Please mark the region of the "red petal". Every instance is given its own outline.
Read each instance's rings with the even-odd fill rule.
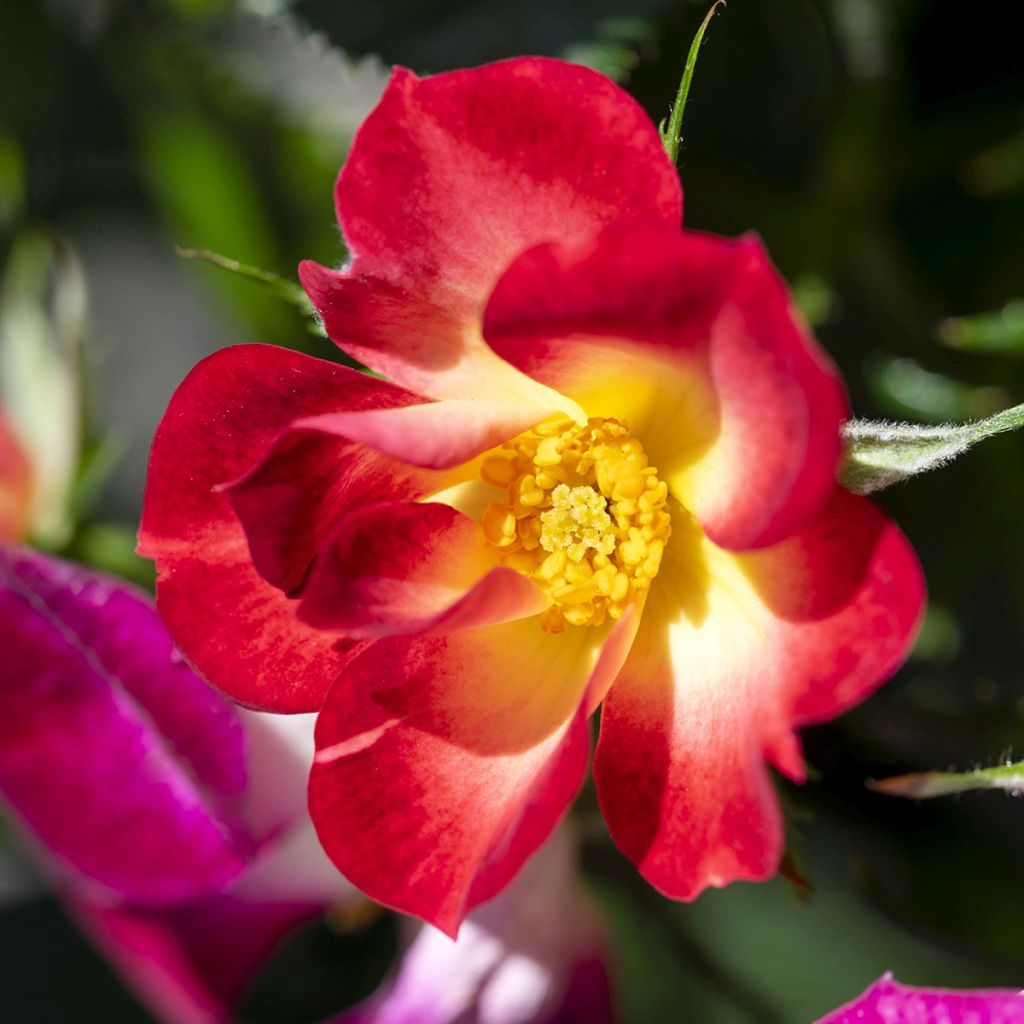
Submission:
[[[262,577],[274,587],[291,595],[301,587],[317,554],[348,510],[359,505],[390,499],[416,499],[442,487],[442,478],[371,450],[359,442],[332,433],[297,426],[280,435],[253,470],[222,489],[243,530],[252,564]]]
[[[182,650],[213,684],[242,703],[283,712],[316,710],[346,656],[336,637],[321,634],[296,620],[294,603],[263,579],[252,565],[244,532],[218,486],[239,476],[258,461],[278,435],[296,418],[347,409],[373,408],[418,400],[394,387],[336,365],[271,346],[250,345],[224,349],[199,364],[176,391],[153,441],[139,541],[139,552],[156,560],[159,574],[157,595],[160,612]]]
[[[580,246],[544,245],[522,255],[497,285],[486,312],[485,334],[495,351],[528,375],[576,400],[589,416],[611,416],[628,422],[677,498],[696,515],[715,542],[731,548],[762,546],[790,535],[819,512],[831,494],[840,448],[839,428],[848,411],[837,374],[798,319],[783,284],[757,240],[731,241],[649,225],[621,224]]]
[[[653,586],[639,634],[626,665],[605,701],[595,768],[599,797],[615,840],[654,885],[673,898],[693,899],[708,885],[720,886],[737,879],[763,879],[775,872],[782,845],[782,821],[764,762],[766,756],[790,777],[801,778],[803,766],[793,729],[800,724],[831,717],[863,698],[888,677],[908,651],[924,603],[923,581],[915,556],[900,532],[870,503],[837,489],[825,515],[804,533],[763,551],[737,556],[715,546],[679,513],[662,570]]]
[[[543,632],[535,618],[432,638],[380,639],[351,662],[329,696],[317,725],[318,752],[310,787],[311,812],[326,851],[347,878],[377,901],[421,917],[452,935],[469,908],[496,893],[514,875],[560,819],[579,788],[587,764],[588,741],[583,697],[590,675],[613,674],[618,666],[599,661],[599,639],[593,630],[572,630],[558,636]]]
[[[528,429],[559,409],[555,407],[525,406],[521,404],[479,399],[428,402],[397,408],[333,413],[297,421],[292,428],[355,440],[412,465],[429,469],[449,469],[472,459],[484,451]]]
[[[926,600],[925,581],[916,555],[904,535],[875,504],[837,487],[825,513],[801,534],[775,546],[736,559],[779,629],[778,678],[784,684],[789,718],[795,726],[827,721],[863,700],[898,669],[909,652]]]
[[[354,261],[340,274],[307,262],[300,267],[300,279],[325,321],[328,333],[351,355],[397,382],[436,397],[506,396],[518,377],[494,358],[479,338],[479,323],[486,298],[502,271],[523,250],[546,239],[579,240],[618,217],[645,217],[679,226],[682,206],[680,184],[653,124],[632,98],[606,78],[588,69],[547,58],[520,58],[420,79],[405,69],[396,69],[378,107],[361,127],[335,190],[338,218]]]
[[[484,543],[479,526],[470,517],[440,503],[395,502],[361,507],[347,515],[327,547],[318,558],[302,597],[299,616],[319,629],[334,629],[359,638],[423,632],[448,632],[532,616],[544,610],[550,602],[525,576],[497,564],[496,549]]]
[[[313,559],[345,513],[354,506],[383,501],[414,500],[447,487],[454,477],[434,471],[459,465],[540,421],[552,410],[494,402],[468,401],[430,402],[364,411],[336,412],[296,420],[275,442],[258,466],[226,489],[231,505],[245,529],[254,565],[269,582],[288,593],[302,585]],[[381,397],[391,399],[396,396],[386,391]]]

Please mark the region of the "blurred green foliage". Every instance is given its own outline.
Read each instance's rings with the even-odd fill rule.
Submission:
[[[145,584],[149,572],[130,551],[148,439],[171,389],[200,355],[220,344],[260,339],[338,358],[295,309],[256,284],[173,254],[175,246],[211,250],[291,279],[300,258],[338,263],[345,255],[333,218],[331,186],[354,130],[373,102],[393,61],[426,73],[531,51],[586,60],[625,83],[658,122],[667,114],[706,0],[528,0],[512,5],[496,0],[248,0],[10,0],[0,5],[0,250],[8,281],[25,246],[41,234],[79,251],[96,322],[81,325],[88,345],[81,450],[92,458],[78,474],[75,529],[53,546]],[[1024,75],[1013,3],[988,3],[982,15],[953,0],[735,0],[717,17],[702,52],[682,129],[680,156],[689,227],[726,234],[759,231],[848,383],[856,415],[932,423],[984,416],[1024,399],[1021,240],[1024,236]],[[1010,433],[981,445],[948,468],[898,486],[881,497],[922,554],[934,605],[915,656],[898,678],[838,722],[806,731],[814,782],[784,787],[813,894],[801,902],[783,882],[711,892],[691,906],[669,904],[637,882],[597,827],[585,864],[614,926],[624,1009],[630,1022],[801,1022],[851,997],[885,969],[914,984],[1024,984],[1020,924],[1024,892],[1024,806],[994,792],[916,805],[867,791],[865,780],[909,771],[994,765],[1024,745],[1024,437]],[[80,954],[46,909],[37,920],[22,910],[0,919],[0,962],[15,964]],[[35,1020],[63,1020],[55,995],[33,990],[29,966],[4,999],[30,1001]],[[145,1019],[106,988],[104,1021]],[[121,468],[109,473],[110,430],[126,445]],[[55,389],[41,402],[55,418],[70,413]],[[50,290],[34,308],[53,312]]]

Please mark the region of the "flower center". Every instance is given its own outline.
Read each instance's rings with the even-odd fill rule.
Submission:
[[[481,476],[489,485],[505,488],[505,499],[490,503],[483,516],[482,527],[487,541],[501,549],[501,562],[528,576],[549,594],[554,604],[542,617],[542,627],[549,632],[560,632],[570,625],[600,625],[606,618],[617,619],[658,573],[665,544],[672,530],[666,509],[667,487],[649,464],[643,446],[615,419],[591,418],[584,426],[562,416],[551,419],[507,442],[482,462]]]

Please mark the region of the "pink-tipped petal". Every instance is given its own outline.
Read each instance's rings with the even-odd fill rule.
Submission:
[[[329,413],[295,420],[249,472],[224,490],[246,534],[254,566],[266,580],[287,593],[299,590],[318,552],[350,508],[379,502],[415,500],[446,487],[461,472],[445,473],[543,419],[549,412],[533,407],[483,401],[424,402],[381,409]]]
[[[610,416],[626,422],[674,493],[719,545],[739,549],[770,544],[789,535],[815,517],[830,497],[840,450],[840,425],[848,414],[842,386],[835,371],[802,324],[760,243],[750,238],[736,242],[655,225],[622,223],[583,243],[543,245],[523,255],[497,284],[485,314],[485,335],[496,352],[525,373],[576,401],[589,416]]]
[[[922,612],[925,591],[918,563],[905,539],[874,505],[838,489],[822,518],[792,539],[745,556],[719,549],[678,509],[662,569],[653,587],[631,655],[605,700],[595,766],[599,798],[615,841],[657,888],[674,898],[694,899],[704,888],[742,879],[764,879],[776,871],[783,840],[781,816],[765,764],[766,758],[791,778],[801,779],[804,771],[795,727],[835,716],[880,686],[906,656]]]
[[[345,410],[377,408],[423,401],[383,382],[330,363],[269,346],[250,345],[224,349],[198,365],[177,390],[153,440],[139,540],[139,552],[156,561],[159,574],[157,590],[158,608],[180,648],[215,686],[244,704],[286,712],[315,710],[348,655],[335,636],[324,635],[297,621],[294,602],[260,576],[252,564],[245,534],[220,487],[250,470],[294,419]]]
[[[337,630],[351,637],[364,638],[430,631],[438,634],[532,616],[547,608],[550,600],[526,577],[497,563],[495,549],[485,543],[477,523],[449,506],[440,503],[392,502],[358,508],[345,518],[316,563],[301,600],[299,617],[316,628]]]
[[[411,465],[429,469],[449,469],[471,460],[481,453],[526,430],[556,412],[559,408],[472,398],[421,403],[400,408],[329,414],[297,421],[296,428],[356,441]]]
[[[421,79],[405,69],[396,69],[381,101],[359,131],[336,188],[337,216],[353,259],[340,273],[307,262],[300,267],[300,279],[324,320],[329,335],[352,356],[399,383],[435,397],[527,398],[538,390],[490,352],[480,337],[480,319],[487,296],[505,267],[523,250],[545,240],[578,241],[610,221],[626,216],[650,218],[678,228],[683,204],[677,173],[666,156],[653,123],[631,97],[605,77],[585,68],[545,58],[520,58]]]
[[[391,500],[415,500],[441,487],[440,475],[413,467],[375,451],[358,442],[330,432],[297,427],[284,433],[247,474],[223,489],[243,531],[253,569],[275,589],[294,596],[301,589],[316,556],[346,514],[357,506]]]
[[[310,785],[311,812],[327,853],[354,884],[376,900],[420,917],[453,935],[469,908],[501,890],[561,818],[582,782],[589,747],[583,699],[592,673],[618,669],[600,661],[600,638],[583,629],[555,635],[544,632],[535,618],[435,637],[379,639],[351,662],[329,695],[317,728],[318,754]]]

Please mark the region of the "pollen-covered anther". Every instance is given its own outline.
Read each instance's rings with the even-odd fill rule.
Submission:
[[[501,550],[501,562],[530,577],[550,595],[553,605],[541,618],[542,627],[551,632],[563,631],[567,625],[600,625],[607,618],[617,619],[656,576],[672,526],[666,509],[667,487],[648,463],[643,447],[620,421],[593,418],[582,426],[565,417],[555,417],[508,442],[483,461],[481,475],[486,483],[504,490],[504,497],[491,503],[483,514],[482,529],[487,540]]]

